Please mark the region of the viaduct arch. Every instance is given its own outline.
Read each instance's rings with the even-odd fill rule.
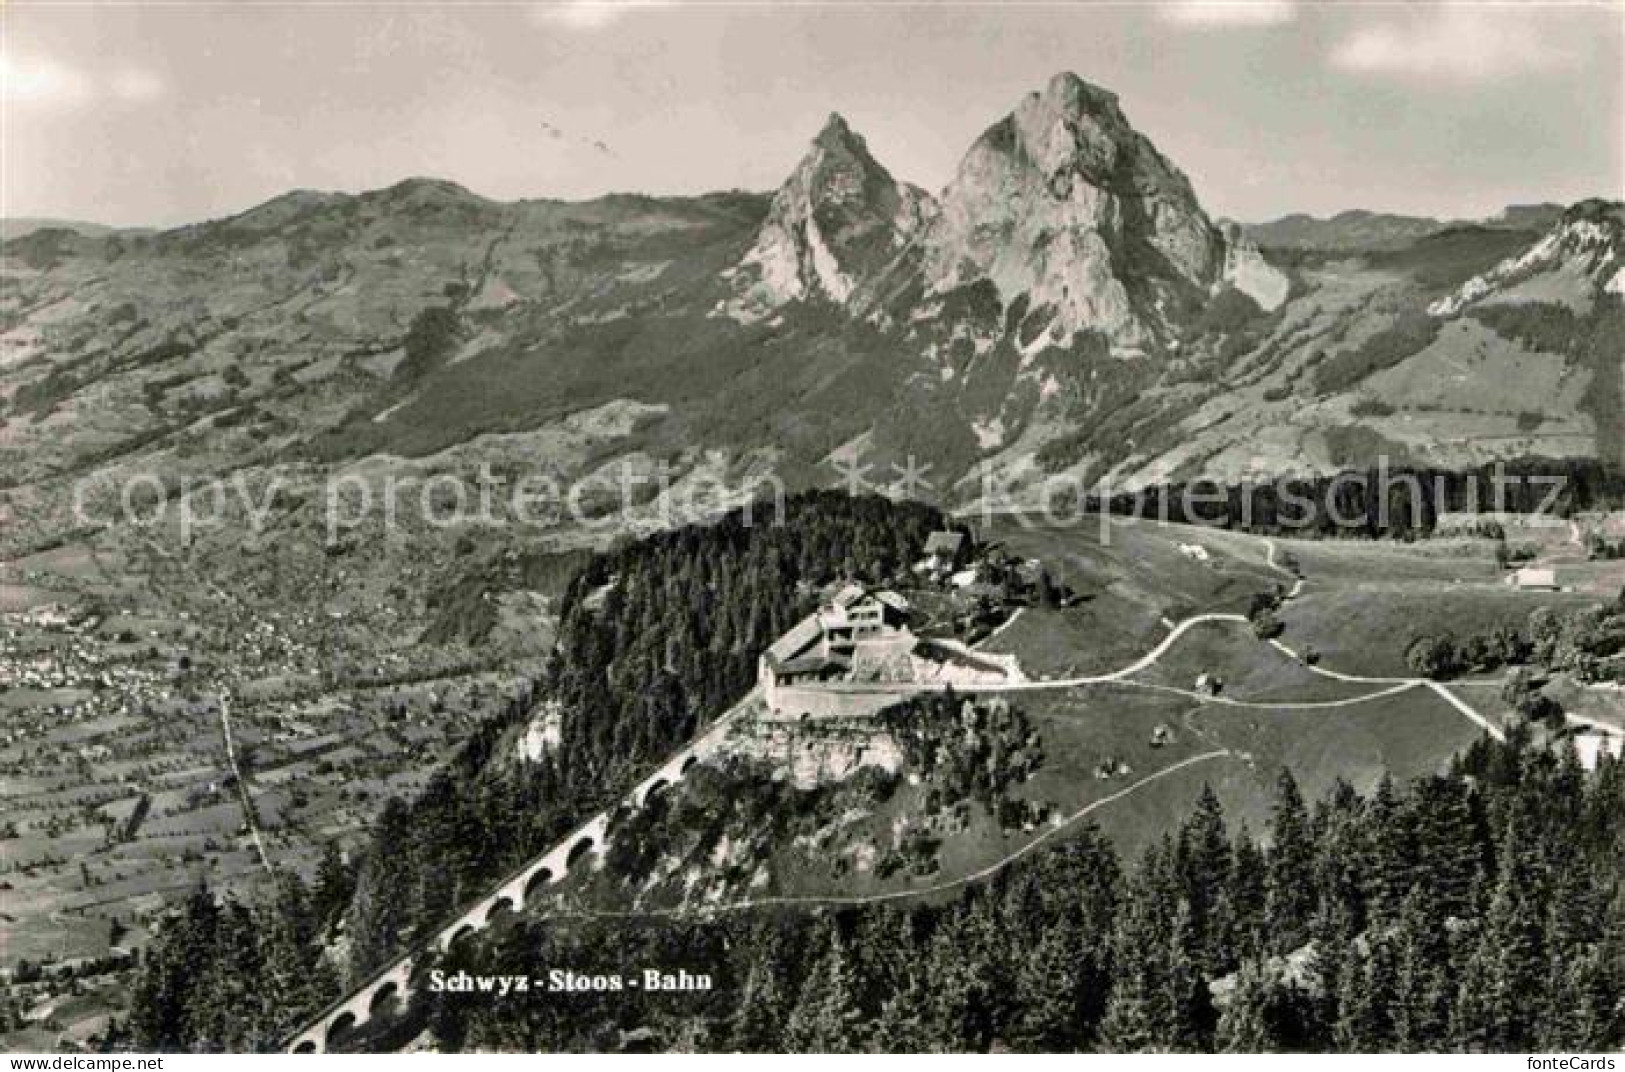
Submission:
[[[543,854],[533,860],[436,931],[425,945],[441,952],[513,914],[530,908],[548,886],[555,884],[589,857],[600,856],[607,846],[612,811],[622,810],[624,815],[646,806],[654,796],[682,780],[716,745],[739,712],[757,695],[754,691],[732,711],[717,721],[706,734],[689,744],[631,790],[616,808],[601,812]],[[290,1040],[286,1051],[293,1053],[325,1053],[366,1022],[401,1006],[412,992],[413,970],[418,954],[414,952],[400,958],[332,1005]]]

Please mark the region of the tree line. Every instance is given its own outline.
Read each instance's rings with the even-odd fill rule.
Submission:
[[[1419,674],[1436,679],[1448,678],[1464,673],[1489,671],[1508,666],[1535,666],[1549,672],[1568,672],[1584,683],[1625,678],[1625,587],[1612,602],[1567,611],[1546,605],[1532,611],[1521,629],[1501,624],[1484,631],[1458,636],[1452,633],[1414,635],[1406,651],[1407,664]]]
[[[1093,496],[1084,503],[1088,510],[1264,534],[1312,538],[1423,538],[1433,533],[1442,514],[1498,512],[1566,517],[1577,511],[1617,509],[1625,505],[1625,469],[1612,462],[1586,458],[1528,459],[1454,470],[1395,464],[1333,474],[1227,485],[1212,481],[1171,484],[1103,498]]]

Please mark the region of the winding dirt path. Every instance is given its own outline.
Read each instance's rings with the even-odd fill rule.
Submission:
[[[1300,575],[1279,565],[1277,561],[1278,546],[1273,538],[1263,537],[1266,548],[1266,564],[1272,569],[1293,581],[1293,585],[1285,597],[1289,599],[1295,598],[1300,594],[1305,584],[1305,579]]]
[[[1337,672],[1309,662],[1279,639],[1269,641],[1276,648],[1298,662],[1310,671],[1341,682],[1373,685],[1386,684],[1401,687],[1425,686],[1464,716],[1481,728],[1497,741],[1504,743],[1507,737],[1502,729],[1440,682],[1418,677],[1402,678],[1353,675]],[[1275,539],[1263,537],[1266,553],[1266,562],[1272,569],[1294,578],[1294,584],[1287,597],[1291,599],[1300,594],[1305,582],[1303,578],[1280,566],[1276,561],[1278,549]]]

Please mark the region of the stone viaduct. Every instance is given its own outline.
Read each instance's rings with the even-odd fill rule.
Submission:
[[[489,893],[465,907],[414,950],[393,961],[331,1005],[292,1038],[286,1048],[293,1053],[324,1053],[364,1023],[402,1007],[414,984],[414,970],[428,954],[443,953],[476,932],[482,931],[508,915],[522,911],[549,886],[562,881],[572,869],[589,865],[589,858],[600,856],[605,848],[612,815],[643,806],[656,794],[684,778],[703,757],[713,751],[738,715],[761,695],[755,689],[701,736],[696,738],[633,788],[615,808],[599,813],[552,848],[507,877]]]

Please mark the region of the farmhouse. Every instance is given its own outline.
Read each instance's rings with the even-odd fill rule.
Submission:
[[[1541,567],[1527,567],[1517,571],[1512,578],[1512,582],[1518,589],[1528,591],[1560,591],[1556,569]]]
[[[964,533],[944,530],[931,533],[925,545],[925,558],[922,564],[923,569],[935,575],[944,575],[960,569],[968,562],[971,548]]]
[[[1574,747],[1581,765],[1587,770],[1595,770],[1603,756],[1611,756],[1617,759],[1625,754],[1625,736],[1601,732],[1588,731],[1574,737]]]

